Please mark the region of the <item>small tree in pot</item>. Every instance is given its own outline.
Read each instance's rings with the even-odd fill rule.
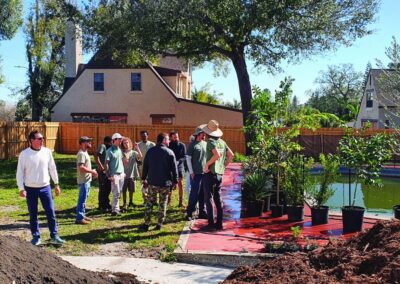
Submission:
[[[257,171],[247,175],[242,184],[242,200],[246,208],[245,216],[250,217],[260,216],[263,208],[264,202],[267,196],[270,195],[270,191],[272,187],[272,182],[270,177],[261,171]]]
[[[314,179],[311,176],[310,171],[314,164],[314,160],[311,158],[306,158],[302,155],[293,155],[287,160],[285,173],[283,181],[283,188],[288,206],[287,208],[289,221],[302,221],[304,218],[304,205],[305,199],[307,195],[306,192],[315,185]]]
[[[381,133],[369,137],[363,136],[364,132],[352,134],[348,131],[345,136],[339,141],[339,156],[342,165],[348,168],[349,172],[349,206],[342,206],[342,213],[343,229],[344,233],[354,232],[362,230],[364,212],[366,208],[355,206],[358,183],[362,182],[367,186],[382,186],[380,178],[380,171],[384,162],[390,160],[394,151],[393,148],[395,144],[394,136]],[[353,197],[351,193],[351,170],[354,170],[354,179],[355,187]]]
[[[310,187],[310,190],[306,193],[308,194],[307,199],[310,203],[311,207],[312,225],[327,224],[328,222],[328,216],[329,207],[325,205],[329,198],[333,196],[334,192],[331,186],[334,182],[338,176],[339,164],[338,158],[330,154],[326,156],[321,153],[319,157],[323,170],[322,174],[319,180],[318,186]]]

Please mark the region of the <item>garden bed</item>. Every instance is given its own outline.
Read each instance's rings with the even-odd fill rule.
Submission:
[[[346,241],[340,241],[330,242],[326,247],[317,249],[308,253],[290,253],[274,259],[260,263],[254,266],[243,266],[236,269],[232,273],[223,283],[344,283],[400,283],[400,221],[380,221],[369,230],[358,235]]]

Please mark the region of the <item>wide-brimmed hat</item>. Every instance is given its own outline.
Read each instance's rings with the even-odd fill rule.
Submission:
[[[203,124],[201,125],[200,125],[196,128],[194,134],[193,132],[193,136],[196,136],[201,133],[204,132],[203,129],[206,125],[207,127],[207,124]]]
[[[85,142],[89,142],[93,140],[93,138],[86,136],[82,136],[79,138],[79,142],[80,144]]]
[[[216,137],[220,137],[224,134],[223,133],[219,128],[219,124],[218,121],[214,120],[210,120],[207,125],[205,125],[201,130],[210,136]]]
[[[122,139],[123,138],[121,134],[117,133],[114,133],[112,136],[112,140],[118,139]]]

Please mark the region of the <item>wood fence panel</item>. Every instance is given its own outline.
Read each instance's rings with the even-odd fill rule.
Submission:
[[[7,136],[7,126],[6,122],[0,122],[0,159],[6,159],[7,157],[7,153],[8,149],[7,140],[8,140],[6,136]]]

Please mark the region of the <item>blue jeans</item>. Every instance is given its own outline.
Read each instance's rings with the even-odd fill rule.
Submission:
[[[86,202],[89,196],[90,188],[90,182],[85,182],[87,183],[80,184],[80,188],[78,202],[76,212],[77,213],[76,220],[77,221],[79,222],[83,220],[85,216]]]
[[[54,206],[51,189],[50,185],[42,188],[37,188],[25,187],[26,193],[27,193],[26,197],[28,209],[30,217],[30,226],[31,232],[33,237],[40,237],[39,225],[38,218],[38,198],[40,198],[43,207],[45,211],[51,238],[55,237],[58,233],[58,229],[55,214]]]
[[[195,210],[195,205],[196,207],[197,202],[199,202],[199,213],[204,212],[204,195],[202,179],[203,178],[203,174],[195,174],[194,179],[190,179],[190,183],[191,189],[189,197],[189,203],[187,209],[187,214],[188,216],[192,216],[192,214]]]

